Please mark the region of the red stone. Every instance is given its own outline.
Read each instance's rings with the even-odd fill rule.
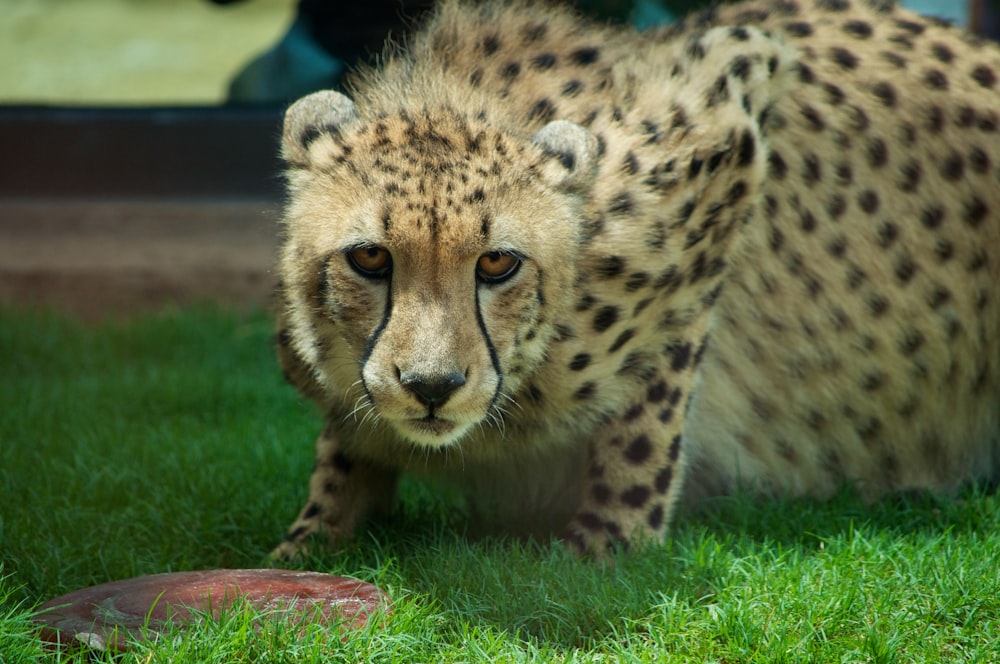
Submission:
[[[386,615],[392,610],[388,596],[374,585],[348,578],[321,573],[266,569],[234,570],[216,570],[158,574],[107,583],[78,590],[56,598],[42,605],[35,619],[41,626],[41,639],[52,644],[75,645],[82,644],[96,649],[120,651],[126,649],[129,639],[154,638],[169,622],[178,627],[209,613],[215,618],[241,598],[274,621],[290,618],[325,624],[335,628],[354,629],[364,627],[372,613],[380,610]]]

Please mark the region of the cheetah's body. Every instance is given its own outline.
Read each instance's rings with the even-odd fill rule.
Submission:
[[[421,472],[456,480],[501,520],[558,529],[578,547],[591,550],[641,531],[660,535],[681,492],[691,501],[738,486],[822,497],[849,481],[871,497],[902,488],[948,489],[996,474],[1000,427],[1000,256],[1000,51],[905,11],[843,0],[772,1],[737,4],[689,19],[683,27],[641,34],[587,25],[560,11],[521,5],[474,8],[448,2],[406,50],[360,81],[351,101],[333,92],[301,100],[286,117],[284,155],[291,169],[286,241],[281,267],[286,303],[279,351],[292,380],[328,413],[307,505],[279,552],[291,554],[312,531],[346,538],[364,513],[383,507],[399,472]],[[516,265],[498,279],[479,271],[480,257]]]

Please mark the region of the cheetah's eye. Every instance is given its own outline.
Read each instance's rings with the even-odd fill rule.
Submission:
[[[484,254],[477,260],[476,273],[478,279],[484,283],[493,284],[499,283],[511,278],[516,274],[522,264],[522,260],[514,254],[496,251]]]
[[[347,251],[346,256],[349,265],[359,274],[370,279],[381,279],[388,276],[391,266],[391,256],[385,248],[371,246],[365,246]]]

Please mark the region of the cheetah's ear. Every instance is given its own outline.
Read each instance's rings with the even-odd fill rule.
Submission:
[[[333,91],[321,91],[310,94],[296,101],[285,113],[282,140],[282,157],[288,164],[308,164],[310,160],[309,147],[320,135],[329,134],[336,135],[357,118],[356,108],[353,102],[343,94]]]
[[[599,148],[599,142],[593,134],[578,124],[564,120],[556,120],[548,124],[532,136],[532,141],[541,148],[548,158],[541,166],[542,178],[553,187],[569,189],[581,189],[590,185],[596,176]]]

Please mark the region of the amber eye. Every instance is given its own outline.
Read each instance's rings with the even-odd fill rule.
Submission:
[[[379,279],[386,277],[391,269],[391,256],[387,250],[380,247],[366,246],[347,251],[346,257],[349,264],[357,273],[368,278]]]
[[[521,265],[522,260],[514,254],[502,252],[489,252],[481,256],[478,260],[476,270],[477,277],[484,283],[498,283],[506,280],[515,275]]]

